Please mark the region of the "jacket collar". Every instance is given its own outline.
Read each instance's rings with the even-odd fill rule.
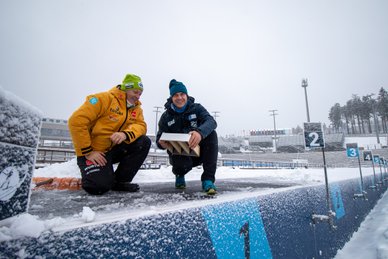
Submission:
[[[120,90],[117,86],[109,90],[109,92],[113,95],[118,99],[121,101],[122,100],[123,102],[124,100],[125,106],[127,102],[126,99],[126,95],[125,91]],[[136,101],[135,106],[140,106],[142,104],[141,101]]]

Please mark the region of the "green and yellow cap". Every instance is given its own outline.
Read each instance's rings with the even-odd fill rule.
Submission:
[[[143,91],[143,85],[139,76],[132,74],[127,74],[124,79],[120,87],[120,89],[124,91],[129,90],[139,90]]]

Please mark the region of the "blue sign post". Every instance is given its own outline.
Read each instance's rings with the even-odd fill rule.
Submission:
[[[364,186],[362,172],[360,159],[359,152],[358,144],[356,143],[348,143],[347,145],[346,143],[347,156],[353,158],[353,157],[357,157],[359,166],[360,178],[360,185],[361,193],[359,194],[354,194],[354,198],[362,198],[366,199],[366,193],[364,190]]]
[[[384,167],[384,172],[386,172],[386,162],[385,158],[380,156],[380,168],[383,167]],[[381,181],[383,185],[384,183],[384,178],[383,173],[381,168]]]
[[[321,148],[322,150],[324,169],[325,178],[326,194],[326,201],[328,209],[328,215],[324,217],[327,218],[329,225],[334,228],[333,218],[335,213],[333,212],[329,189],[327,173],[327,168],[324,147],[325,149],[325,144],[322,127],[322,123],[313,123],[307,122],[309,123],[304,123],[304,132],[305,148]],[[319,219],[321,219],[323,215],[317,215],[313,214],[312,218],[314,223]]]
[[[373,155],[373,162],[376,164],[380,164],[380,159],[379,155]]]
[[[387,178],[388,170],[387,172],[388,161],[384,159],[384,167],[385,171],[384,169],[385,175],[385,176],[383,180],[384,181],[388,181],[388,176]]]
[[[374,155],[373,158],[374,163],[378,164],[379,165],[381,178],[379,182],[376,184],[378,184],[382,185],[383,183],[383,178],[381,164],[380,156],[378,155]]]
[[[375,168],[373,160],[373,156],[372,151],[364,151],[363,154],[364,161],[371,161],[373,170],[373,173],[374,177],[372,179],[372,185],[370,187],[371,189],[375,189],[376,187],[376,185],[375,185],[377,181],[375,170]]]

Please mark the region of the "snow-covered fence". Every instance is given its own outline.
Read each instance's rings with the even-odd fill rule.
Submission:
[[[325,200],[326,194],[324,185],[305,187],[232,201],[147,216],[139,218],[122,220],[116,215],[118,222],[114,222],[81,227],[66,231],[45,233],[37,237],[30,237],[0,242],[0,250],[6,258],[20,257],[91,258],[103,257],[114,258],[252,258],[333,258],[337,252],[349,239],[386,190],[386,186],[382,185],[368,192],[367,199],[354,199],[354,195],[361,187],[358,179],[330,183],[330,190],[334,213],[331,226],[328,222],[315,223],[312,219],[312,214],[324,216],[328,211]],[[366,186],[373,185],[373,176],[364,177]]]
[[[42,116],[40,112],[11,93],[0,88],[0,154],[1,158],[0,163],[0,220],[22,213],[27,211],[30,191],[31,180],[34,167],[37,147],[39,138]]]

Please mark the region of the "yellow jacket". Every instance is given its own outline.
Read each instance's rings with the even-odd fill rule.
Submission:
[[[123,132],[127,135],[126,143],[132,142],[141,136],[146,134],[147,126],[144,120],[143,112],[140,101],[136,102],[135,106],[131,108],[127,108],[126,93],[116,87],[107,92],[99,93],[87,96],[86,100],[71,116],[68,121],[68,125],[73,142],[75,150],[77,156],[83,156],[87,155],[93,151],[99,151],[106,152],[114,146],[109,137],[115,132]]]

